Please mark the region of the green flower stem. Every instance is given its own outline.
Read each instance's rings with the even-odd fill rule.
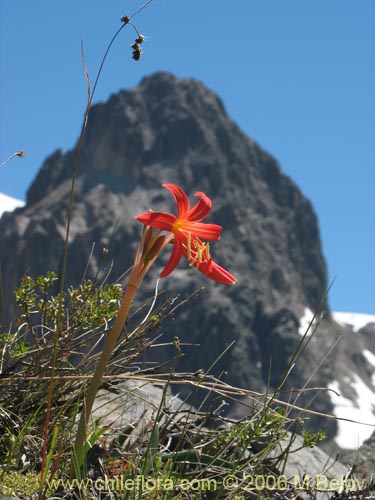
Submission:
[[[164,247],[173,240],[173,234],[166,236],[161,236],[159,230],[155,235],[152,227],[145,227],[143,233],[135,258],[133,266],[117,317],[105,342],[102,353],[87,392],[84,402],[77,432],[74,450],[74,456],[72,457],[71,474],[73,478],[75,474],[74,463],[81,464],[86,438],[86,434],[89,420],[95,399],[111,356],[129,313],[130,308],[135,295],[147,273]]]
[[[119,311],[118,315],[105,342],[102,353],[86,395],[77,432],[75,446],[75,456],[79,461],[83,450],[86,438],[86,432],[89,419],[98,389],[99,389],[102,379],[119,336],[125,323],[127,317],[134,297],[138,289],[134,284],[128,284]],[[73,474],[73,466],[72,471]]]

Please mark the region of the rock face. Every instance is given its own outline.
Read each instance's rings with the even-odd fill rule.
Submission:
[[[374,454],[375,444],[375,431],[362,445],[359,449],[349,452],[345,453],[342,458],[348,463],[355,465],[357,471],[361,473],[373,473],[375,470],[375,458]]]
[[[108,261],[113,260],[111,279],[115,280],[131,265],[141,229],[134,216],[145,211],[172,208],[170,194],[160,186],[164,182],[179,183],[192,199],[196,191],[203,191],[214,200],[212,220],[224,227],[220,242],[211,246],[214,258],[238,277],[238,283],[233,287],[207,282],[201,274],[181,264],[175,272],[161,283],[160,287],[183,296],[204,284],[205,290],[163,328],[165,341],[176,335],[183,342],[194,346],[184,348],[185,356],[178,367],[183,370],[207,369],[234,340],[234,346],[215,364],[214,373],[228,372],[226,379],[229,383],[261,391],[267,384],[276,387],[301,339],[298,329],[305,309],[326,311],[318,332],[289,376],[285,388],[303,387],[341,331],[331,320],[325,298],[327,279],[316,216],[310,203],[291,180],[282,173],[276,160],[249,138],[230,120],[220,99],[203,85],[193,79],[183,80],[166,73],[158,73],[144,79],[136,88],[112,95],[108,101],[92,108],[78,171],[69,253],[67,283],[78,283],[88,262],[87,274],[95,275],[102,257],[102,246],[110,249]],[[55,151],[44,163],[28,192],[26,206],[11,214],[5,214],[0,222],[1,247],[0,252],[4,290],[13,290],[24,272],[39,275],[51,270],[58,272],[61,266],[74,152]],[[335,367],[331,357],[317,372],[309,385],[326,386],[333,377]],[[327,394],[322,391],[314,401],[314,410],[332,412],[332,405]],[[153,290],[160,261],[152,275],[146,278],[145,289]],[[302,408],[312,397],[308,392],[297,401]],[[334,431],[335,421],[327,420],[325,424],[329,431]],[[237,415],[248,410],[236,406]],[[9,293],[7,300],[9,314],[11,301]],[[96,246],[91,258],[93,242]]]

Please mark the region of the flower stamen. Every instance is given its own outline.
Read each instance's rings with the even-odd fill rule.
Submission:
[[[187,234],[187,259],[189,263],[191,260],[191,234],[189,231]]]
[[[210,250],[210,244],[207,242],[203,242],[197,239],[193,243],[193,251],[196,255],[192,255],[191,239],[191,235],[189,235],[188,239],[187,254],[187,258],[190,265],[198,268],[201,263],[204,262],[208,263],[211,261]]]

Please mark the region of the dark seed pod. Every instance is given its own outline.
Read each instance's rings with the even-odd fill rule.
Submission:
[[[125,24],[128,24],[130,21],[130,17],[127,15],[125,15],[121,17],[120,20],[122,22]]]
[[[136,61],[140,60],[142,54],[142,50],[134,50],[132,56],[132,58]]]

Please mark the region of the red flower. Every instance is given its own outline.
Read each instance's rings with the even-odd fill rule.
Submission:
[[[176,202],[178,216],[163,212],[149,212],[137,216],[136,219],[146,225],[151,227],[170,232],[174,235],[174,244],[170,258],[160,276],[165,277],[169,275],[176,267],[182,256],[186,257],[190,264],[196,268],[209,278],[221,283],[228,284],[234,284],[237,279],[211,259],[209,248],[209,243],[203,242],[201,238],[208,240],[219,240],[222,227],[218,225],[199,222],[209,214],[212,206],[211,200],[202,192],[197,192],[196,196],[200,198],[194,207],[190,208],[190,204],[187,196],[183,190],[178,186],[173,184],[163,184],[164,187],[170,191]]]

